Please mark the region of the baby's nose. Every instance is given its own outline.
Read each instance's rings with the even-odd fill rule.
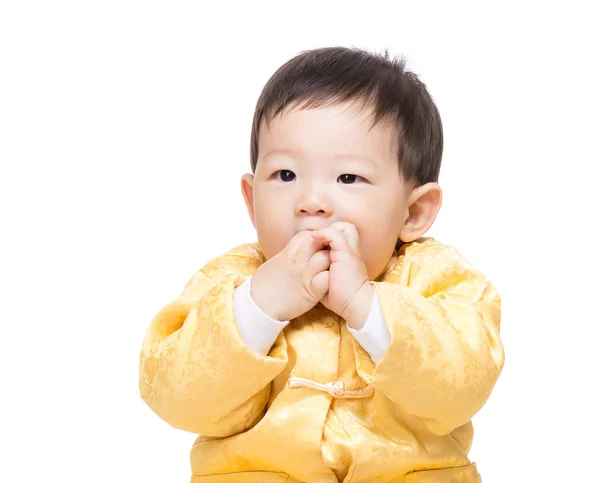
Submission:
[[[320,194],[310,194],[312,195],[307,195],[298,200],[297,209],[298,214],[303,215],[309,215],[330,216],[333,209],[331,201],[328,196]]]
[[[323,208],[314,208],[310,207],[308,208],[302,209],[301,212],[305,214],[317,215],[321,214],[322,215],[326,213],[326,210]]]

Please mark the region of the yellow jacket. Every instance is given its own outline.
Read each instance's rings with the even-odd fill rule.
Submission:
[[[240,245],[211,260],[191,278],[181,294],[156,315],[146,333],[140,356],[140,396],[154,412],[173,427],[200,435],[191,449],[191,483],[216,482],[393,482],[397,483],[452,482],[481,482],[476,466],[467,457],[473,437],[471,419],[487,400],[504,365],[504,353],[499,334],[501,300],[494,286],[454,248],[427,237],[402,246],[377,280],[369,282],[375,287],[392,341],[377,366],[348,330],[344,320],[320,304],[285,326],[266,357],[253,352],[241,339],[234,317],[234,290],[265,261],[258,242]],[[290,377],[312,381],[312,386],[290,387]],[[353,391],[363,396],[344,397],[344,390]]]

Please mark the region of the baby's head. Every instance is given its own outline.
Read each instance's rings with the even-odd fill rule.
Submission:
[[[406,72],[404,59],[389,59],[387,53],[379,55],[356,49],[332,47],[302,53],[281,66],[267,82],[257,102],[251,134],[251,173],[244,174],[241,181],[243,195],[262,250],[267,260],[279,253],[299,231],[317,229],[342,221],[352,223],[357,229],[360,240],[360,250],[371,280],[375,280],[384,270],[395,250],[403,243],[414,241],[424,235],[433,223],[441,206],[441,191],[438,182],[443,146],[442,124],[438,111],[424,84],[412,72]]]

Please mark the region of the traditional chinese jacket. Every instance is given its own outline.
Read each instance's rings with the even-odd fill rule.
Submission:
[[[501,299],[493,284],[455,249],[430,237],[402,245],[376,280],[371,281],[392,341],[376,363],[350,332],[344,320],[320,304],[285,326],[266,355],[259,354],[243,341],[235,321],[234,298],[236,290],[266,260],[257,242],[240,245],[211,260],[191,278],[179,296],[157,313],[146,332],[140,356],[140,396],[154,412],[172,426],[199,435],[191,449],[191,483],[228,482],[278,482],[299,483],[376,482],[413,483],[442,482],[481,482],[480,475],[468,456],[473,436],[472,419],[488,399],[504,364],[504,349],[499,335]]]

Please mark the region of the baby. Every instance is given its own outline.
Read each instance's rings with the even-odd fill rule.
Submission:
[[[251,173],[241,177],[242,193],[259,241],[240,245],[212,259],[192,277],[181,294],[155,316],[144,338],[140,361],[140,395],[153,411],[172,426],[199,435],[191,450],[191,483],[214,482],[480,482],[480,475],[468,456],[473,436],[471,420],[488,399],[505,362],[499,333],[501,299],[492,283],[452,247],[425,235],[439,212],[442,196],[438,180],[444,139],[439,113],[424,84],[399,60],[361,50],[339,47],[303,52],[279,68],[266,84],[257,104],[251,133]]]

